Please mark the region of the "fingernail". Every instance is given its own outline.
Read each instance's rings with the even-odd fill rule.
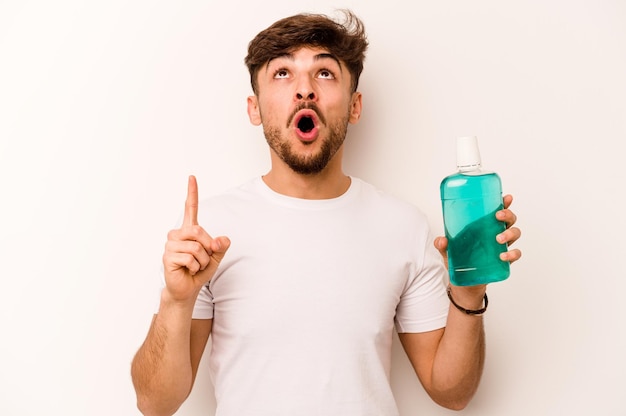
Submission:
[[[497,241],[500,243],[504,243],[505,238],[504,237],[502,234],[498,234],[496,237]]]

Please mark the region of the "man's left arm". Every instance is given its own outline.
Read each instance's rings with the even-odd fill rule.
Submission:
[[[431,398],[441,406],[456,410],[465,408],[477,390],[484,366],[485,348],[485,337],[482,316],[465,313],[451,303],[445,328],[423,333],[400,333],[399,338],[420,381]],[[478,310],[484,307],[486,284],[468,287],[450,286],[450,295],[457,305],[469,310]],[[511,245],[521,237],[521,231],[512,225],[516,222],[516,216],[509,208],[513,198],[508,194],[504,199],[504,209],[496,214],[498,219],[506,223],[507,229],[497,237],[499,242]],[[501,254],[501,259],[512,263],[521,257],[521,250],[513,249]],[[434,243],[447,264],[447,240],[443,237],[438,237]]]

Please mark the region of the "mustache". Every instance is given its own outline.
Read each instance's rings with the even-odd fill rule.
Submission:
[[[305,109],[309,109],[315,112],[320,122],[325,125],[326,121],[318,106],[313,102],[300,102],[296,107],[289,117],[288,116],[287,127],[290,126],[297,113]]]

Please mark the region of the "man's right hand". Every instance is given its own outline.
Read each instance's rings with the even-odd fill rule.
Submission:
[[[212,238],[198,223],[197,217],[198,211],[198,188],[195,176],[189,176],[188,189],[183,222],[180,229],[171,230],[168,234],[163,260],[165,274],[166,290],[171,300],[178,302],[194,302],[202,287],[211,280],[230,245],[230,240],[226,237]]]

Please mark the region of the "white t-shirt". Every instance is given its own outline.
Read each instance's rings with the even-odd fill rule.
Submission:
[[[231,241],[231,246],[212,281],[199,295],[192,317],[202,319],[213,318],[212,343],[209,360],[219,416],[297,416],[330,415],[353,416],[390,416],[399,414],[389,384],[392,337],[394,326],[398,332],[423,332],[445,327],[449,303],[445,291],[447,275],[441,256],[434,248],[426,219],[415,207],[379,191],[355,177],[348,191],[340,197],[327,200],[302,200],[275,193],[259,177],[230,192],[199,202],[198,222],[213,236],[227,235]]]

